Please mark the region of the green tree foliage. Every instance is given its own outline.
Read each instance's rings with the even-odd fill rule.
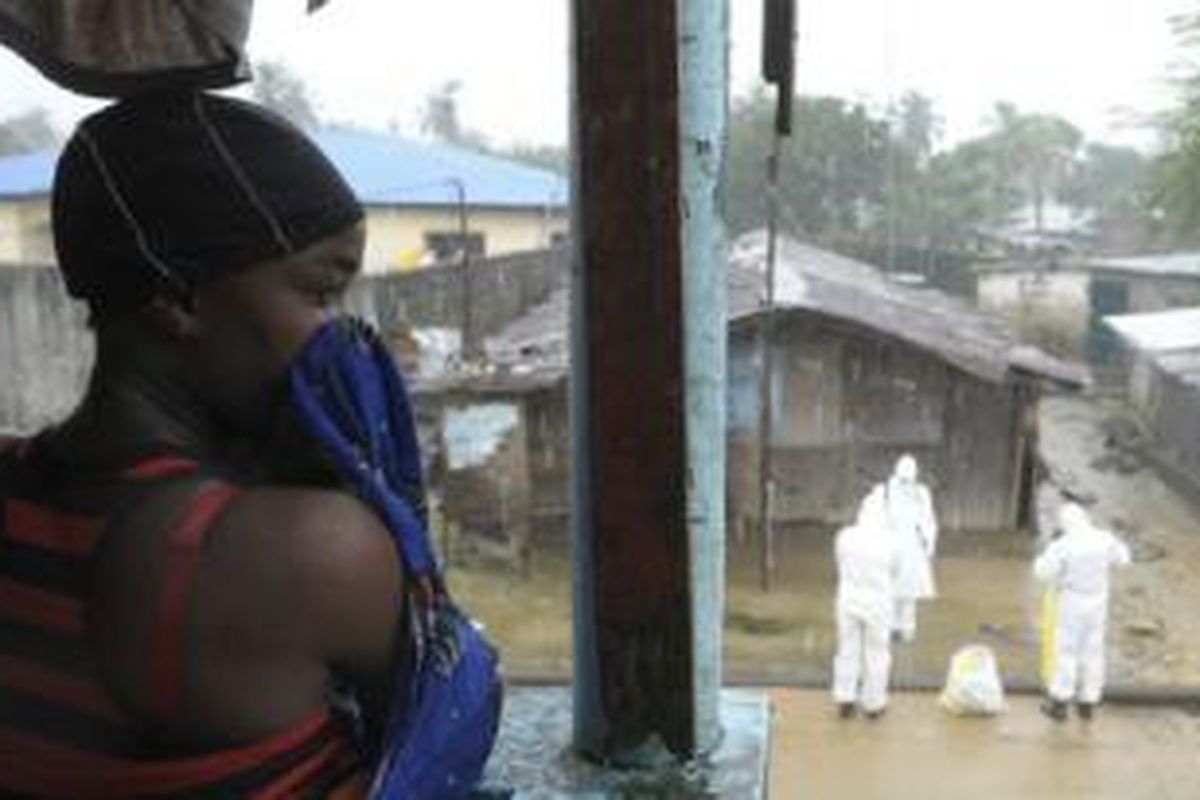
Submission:
[[[956,249],[964,247],[978,227],[999,224],[1020,202],[1004,166],[1005,160],[994,140],[985,137],[968,141],[949,151],[936,154],[931,160],[926,180],[929,186],[929,211],[926,217],[926,233],[930,247]]]
[[[34,152],[51,148],[59,143],[60,137],[45,109],[37,108],[0,121],[0,155],[9,155]]]
[[[1016,210],[1030,206],[1039,225],[1045,207],[1053,201],[1092,211],[1101,225],[1121,223],[1127,236],[1148,218],[1145,187],[1147,164],[1135,151],[1096,144],[1085,146],[1081,132],[1070,122],[1054,115],[1021,113],[1012,103],[997,103],[987,131],[950,149],[940,149],[943,120],[930,99],[912,92],[903,95],[888,115],[873,114],[861,104],[830,97],[797,97],[794,134],[783,142],[780,172],[781,220],[786,230],[814,241],[875,249],[963,250],[972,246],[980,229],[1002,225]],[[734,233],[762,226],[766,220],[765,159],[772,135],[773,101],[762,92],[734,103],[723,197],[727,223]]]
[[[780,163],[779,183],[785,221],[798,233],[816,237],[850,235],[863,231],[882,207],[887,133],[886,123],[870,115],[862,105],[830,97],[801,97],[796,98],[794,134],[785,140]],[[735,233],[762,226],[765,220],[765,158],[771,135],[774,112],[772,101],[761,91],[737,103],[730,122],[730,138],[723,201],[729,226]]]
[[[1057,197],[1063,184],[1068,180],[1075,162],[1076,154],[1083,141],[1082,133],[1071,123],[1057,116],[1042,114],[1020,115],[1011,104],[998,104],[998,127],[993,135],[1011,170],[1009,174],[1018,181],[1017,194],[1032,204],[1034,209],[1035,227],[1040,232],[1043,228],[1044,207],[1048,201]]]
[[[934,175],[932,168],[934,152],[941,135],[943,121],[929,98],[914,92],[904,94],[890,116],[888,151],[886,155],[886,183],[884,191],[883,232],[884,244],[928,248],[934,245],[934,230],[936,203]]]
[[[489,151],[487,139],[482,133],[467,128],[461,121],[459,103],[459,95],[463,87],[459,80],[452,80],[444,83],[427,95],[421,113],[420,127],[422,132],[438,141],[448,144],[481,151]]]
[[[1178,78],[1176,107],[1163,116],[1161,128],[1166,147],[1153,166],[1153,186],[1154,199],[1161,209],[1168,229],[1177,243],[1195,244],[1200,242],[1200,66],[1193,55],[1200,49],[1200,11],[1174,17],[1171,21],[1179,46],[1184,54],[1181,67],[1183,74]]]
[[[569,169],[569,153],[566,147],[559,145],[518,143],[508,148],[496,151],[497,154],[530,165],[550,170],[559,174],[566,174]]]
[[[302,128],[313,128],[318,124],[319,120],[315,105],[302,78],[283,62],[264,61],[256,64],[253,73],[252,93],[255,100],[283,116]]]
[[[450,143],[459,142],[464,133],[459,116],[458,95],[462,87],[461,81],[453,80],[445,83],[427,95],[421,114],[421,128],[422,132],[439,140]]]
[[[1153,193],[1151,184],[1152,162],[1134,148],[1112,146],[1099,143],[1086,145],[1084,156],[1063,187],[1062,198],[1069,206],[1091,210],[1095,216],[1095,225],[1101,235],[1101,245],[1109,249],[1128,250],[1143,246],[1157,237],[1158,222],[1155,215]]]
[[[420,127],[423,133],[442,143],[490,154],[565,174],[570,166],[568,149],[560,145],[520,143],[507,147],[493,145],[483,133],[466,127],[461,120],[459,96],[463,87],[460,81],[452,80],[440,85],[426,96],[421,112]]]

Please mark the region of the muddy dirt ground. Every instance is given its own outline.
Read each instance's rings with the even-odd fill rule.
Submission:
[[[1115,575],[1108,643],[1110,684],[1139,688],[1200,686],[1200,526],[1199,509],[1171,487],[1135,453],[1118,445],[1122,438],[1109,435],[1124,412],[1118,402],[1073,396],[1048,398],[1042,406],[1041,449],[1050,477],[1038,493],[1042,518],[1050,519],[1066,493],[1086,504],[1096,522],[1114,529],[1131,544],[1135,563]],[[1039,587],[1029,571],[1040,542],[1029,534],[999,532],[973,535],[944,535],[936,567],[939,598],[922,603],[917,642],[893,647],[895,683],[930,686],[943,679],[951,654],[967,643],[983,643],[995,650],[1007,683],[1037,685]],[[731,673],[774,683],[827,681],[833,648],[832,603],[835,579],[829,530],[789,530],[782,534],[776,585],[769,595],[758,591],[756,559],[731,545],[726,662]]]
[[[1043,403],[1041,445],[1053,481],[1040,494],[1048,513],[1065,488],[1086,501],[1099,522],[1113,527],[1131,542],[1136,562],[1115,577],[1109,641],[1110,684],[1143,687],[1200,685],[1200,513],[1135,456],[1104,443],[1120,404],[1084,397],[1050,397]],[[922,605],[917,642],[895,646],[894,679],[898,685],[938,685],[944,678],[949,658],[958,647],[979,641],[995,650],[1007,683],[1037,685],[1037,623],[1039,588],[1029,575],[1037,543],[1031,535],[1003,534],[946,536],[936,566],[940,597]],[[778,684],[827,682],[834,645],[832,621],[834,574],[831,554],[832,530],[786,530],[780,532],[777,577],[770,594],[758,590],[757,551],[753,545],[729,542],[725,649],[728,678]],[[530,576],[523,578],[496,565],[464,564],[451,569],[451,586],[467,608],[482,618],[501,645],[512,676],[527,673],[566,679],[570,676],[570,559],[561,547],[538,549]]]
[[[993,718],[955,718],[940,711],[929,693],[907,693],[894,696],[887,716],[875,723],[857,719],[843,722],[830,713],[827,697],[822,691],[776,689],[770,695],[773,710],[770,798],[817,800],[963,800],[1193,800],[1196,796],[1196,753],[1200,746],[1200,718],[1179,710],[1109,705],[1090,724],[1074,719],[1060,726],[1049,722],[1037,710],[1035,697],[1010,698],[1008,712]]]
[[[1037,696],[1009,694],[1007,714],[987,719],[955,718],[938,709],[936,691],[894,691],[888,715],[877,723],[837,720],[826,689],[834,645],[832,623],[834,572],[831,557],[832,530],[781,530],[777,577],[770,594],[758,589],[757,549],[752,544],[729,542],[725,647],[727,681],[750,680],[772,686],[770,796],[786,798],[984,798],[988,800],[1088,798],[1194,798],[1200,731],[1196,709],[1108,703],[1096,721],[1053,724],[1037,712]],[[1050,517],[1064,490],[1085,501],[1098,521],[1115,529],[1131,543],[1136,562],[1115,576],[1109,642],[1109,691],[1200,687],[1200,512],[1133,453],[1106,442],[1122,412],[1119,404],[1086,397],[1047,398],[1042,407],[1042,450],[1052,479],[1039,494],[1044,513]],[[1029,574],[1037,543],[1033,535],[947,535],[936,566],[940,597],[922,608],[918,641],[894,647],[894,684],[939,688],[950,657],[956,648],[976,641],[993,647],[1008,686],[1037,687],[1039,588]],[[562,546],[537,549],[531,574],[523,578],[499,565],[467,560],[451,568],[451,584],[459,599],[486,623],[501,646],[509,676],[570,681],[570,559]],[[800,682],[813,688],[785,688]]]
[[[1200,506],[1166,483],[1144,459],[1120,446],[1121,437],[1111,435],[1125,412],[1118,401],[1075,398],[1051,398],[1042,404],[1042,450],[1055,484],[1088,500],[1094,518],[1119,533],[1129,542],[1134,554],[1134,564],[1117,574],[1111,610],[1109,649],[1112,681],[1140,685],[1179,685],[1200,687],[1200,546]]]

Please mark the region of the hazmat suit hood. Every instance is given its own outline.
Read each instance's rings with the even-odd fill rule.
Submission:
[[[893,478],[899,481],[912,484],[917,482],[919,471],[918,463],[915,458],[909,454],[905,454],[898,459],[895,465],[893,473]]]
[[[878,532],[881,537],[886,534],[887,514],[885,499],[878,491],[873,491],[862,500],[857,511],[854,525],[865,530]]]
[[[1059,510],[1058,519],[1059,527],[1063,535],[1085,535],[1093,531],[1094,527],[1086,511],[1075,502],[1066,502]]]

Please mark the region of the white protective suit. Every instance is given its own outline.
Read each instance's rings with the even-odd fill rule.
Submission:
[[[833,664],[833,698],[836,703],[855,703],[868,713],[881,712],[887,703],[887,690],[891,661],[889,632],[892,609],[892,587],[898,565],[894,541],[887,530],[885,511],[878,495],[869,495],[860,506],[856,521],[838,532],[835,542],[838,582],[835,609],[837,633],[837,651]]]
[[[1105,640],[1109,592],[1109,568],[1129,564],[1131,557],[1128,546],[1109,531],[1096,527],[1082,508],[1075,503],[1065,503],[1059,513],[1060,537],[1052,541],[1035,561],[1034,570],[1036,577],[1053,585],[1058,590],[1058,612],[1055,636],[1054,668],[1048,691],[1052,699],[1063,702],[1075,701],[1090,704],[1099,702],[1103,688],[1105,668]]]
[[[914,639],[916,631],[916,603],[918,599],[932,598],[936,594],[931,561],[936,552],[938,529],[930,491],[918,478],[918,466],[915,458],[907,454],[898,459],[891,477],[876,490],[883,493],[889,526],[895,539],[900,561],[899,572],[894,587],[895,604],[893,609],[892,630],[907,640]]]

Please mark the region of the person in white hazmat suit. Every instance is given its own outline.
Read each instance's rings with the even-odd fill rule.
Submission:
[[[895,539],[900,561],[899,573],[894,584],[894,601],[891,628],[895,637],[904,641],[912,641],[916,636],[918,600],[932,598],[936,595],[932,564],[937,545],[938,528],[930,491],[918,478],[918,464],[913,456],[906,454],[897,459],[892,476],[875,490],[883,493],[889,527]]]
[[[1042,711],[1057,721],[1065,719],[1069,702],[1075,701],[1080,718],[1090,719],[1096,704],[1100,701],[1105,677],[1105,641],[1109,596],[1109,576],[1111,567],[1127,565],[1131,559],[1129,547],[1112,533],[1093,524],[1085,510],[1076,503],[1067,502],[1059,509],[1059,534],[1035,560],[1033,568],[1036,578],[1051,584],[1058,594],[1053,670]]]
[[[889,634],[892,609],[892,592],[898,564],[895,542],[887,527],[886,512],[880,496],[874,492],[861,503],[854,523],[841,529],[834,540],[838,582],[835,606],[837,649],[833,664],[833,698],[843,719],[852,716],[859,708],[870,718],[878,718],[886,708],[891,659]]]

